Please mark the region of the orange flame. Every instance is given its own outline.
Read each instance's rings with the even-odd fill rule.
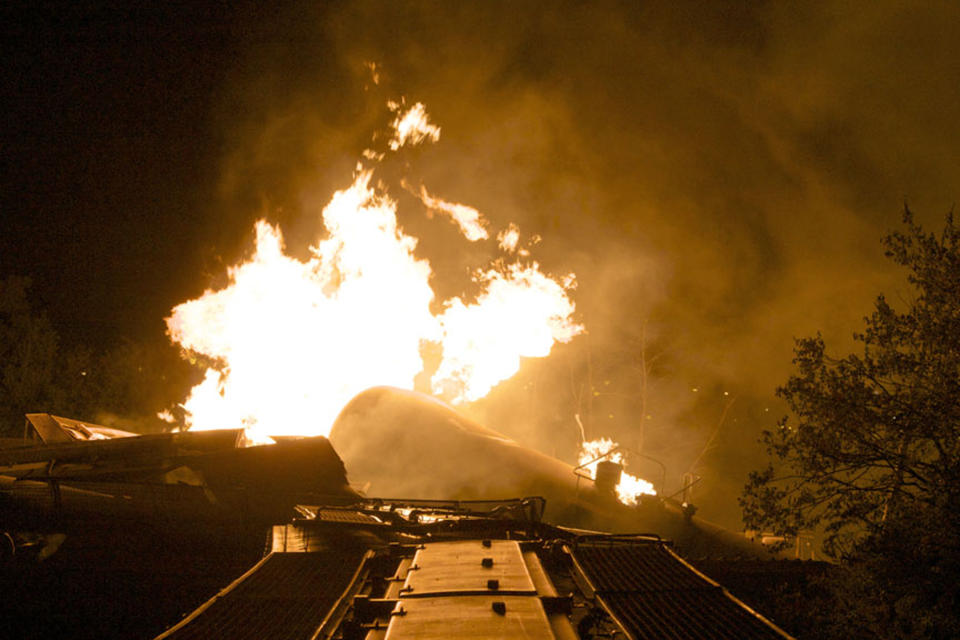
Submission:
[[[519,229],[515,224],[511,223],[508,228],[500,232],[497,237],[500,248],[504,251],[511,253],[517,251],[520,235]]]
[[[601,461],[606,460],[620,464],[624,464],[622,452],[613,450],[618,447],[618,443],[608,438],[600,438],[595,440],[582,442],[577,464],[590,471],[590,478],[596,479],[597,464]],[[627,505],[636,505],[639,495],[657,495],[652,483],[627,473],[623,472],[616,490],[619,501]]]
[[[415,145],[419,144],[425,140],[436,142],[440,135],[440,128],[430,123],[423,104],[419,102],[403,113],[399,113],[401,105],[391,101],[388,106],[398,114],[392,125],[394,130],[394,134],[389,143],[391,150],[395,151],[408,144]]]
[[[374,385],[391,385],[412,390],[415,377],[425,368],[420,349],[426,342],[440,345],[442,357],[430,383],[435,393],[456,403],[477,400],[519,369],[521,357],[545,357],[556,342],[567,342],[584,330],[572,320],[575,305],[568,296],[575,283],[573,275],[557,280],[543,273],[536,262],[503,264],[478,270],[473,280],[480,290],[470,305],[457,297],[443,303],[439,315],[432,314],[431,266],[414,254],[418,243],[398,226],[396,202],[371,186],[372,171],[359,167],[353,184],[335,194],[321,213],[327,236],[311,248],[311,257],[304,261],[285,255],[281,230],[263,221],[256,223],[256,245],[252,258],[228,270],[229,286],[176,306],[167,320],[169,336],[186,350],[210,357],[216,362],[182,405],[192,430],[245,426],[249,439],[262,442],[269,435],[326,435],[340,409],[357,393]],[[430,124],[420,103],[396,119],[390,147],[438,139],[440,129]]]
[[[497,383],[512,376],[520,369],[520,357],[546,357],[555,342],[568,342],[584,328],[570,320],[575,307],[565,293],[576,285],[572,273],[560,283],[542,274],[537,262],[525,266],[515,263],[502,272],[494,269],[476,274],[475,279],[483,285],[484,291],[473,305],[465,305],[458,297],[446,302],[446,309],[439,319],[442,330],[443,359],[432,381],[433,391],[439,395],[452,395],[455,403],[476,400],[486,395]]]
[[[447,215],[456,223],[465,237],[472,242],[488,239],[489,235],[485,228],[486,221],[480,212],[475,208],[462,204],[449,202],[430,195],[425,187],[421,186],[420,191],[417,195],[428,209]]]

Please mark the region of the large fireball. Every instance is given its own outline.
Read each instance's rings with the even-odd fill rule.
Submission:
[[[311,248],[311,257],[303,262],[286,254],[280,229],[260,220],[256,226],[256,243],[252,257],[228,270],[229,286],[176,306],[167,321],[170,338],[188,351],[210,357],[215,363],[182,405],[191,430],[244,427],[255,441],[270,435],[326,435],[340,409],[356,394],[372,386],[385,385],[412,389],[415,377],[425,369],[421,351],[429,343],[442,355],[430,384],[435,394],[454,403],[477,400],[518,371],[522,357],[546,357],[556,342],[567,342],[584,330],[573,320],[574,304],[568,295],[575,284],[572,274],[557,278],[545,274],[526,252],[517,251],[477,267],[469,295],[434,304],[429,261],[416,255],[417,239],[405,234],[398,224],[397,205],[381,187],[373,188],[372,170],[359,165],[352,185],[335,193],[321,213],[326,235]],[[424,106],[419,103],[394,119],[394,134],[383,153],[368,151],[363,155],[374,161],[407,145],[437,141],[441,129],[429,123]],[[422,189],[425,205],[448,212],[462,229],[465,242],[490,241],[493,250],[505,248],[476,231],[484,219],[475,209],[430,196]],[[510,224],[505,230],[516,236],[517,227]]]

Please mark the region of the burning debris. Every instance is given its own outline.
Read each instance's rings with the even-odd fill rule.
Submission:
[[[618,499],[625,505],[636,505],[640,495],[656,495],[656,491],[650,482],[634,476],[623,471],[624,457],[618,443],[608,438],[600,438],[590,441],[582,441],[578,461],[579,467],[588,471],[591,479],[595,481],[599,488],[603,483],[604,471],[611,468],[600,466],[604,463],[611,463],[618,466],[619,478],[614,478],[612,484]]]

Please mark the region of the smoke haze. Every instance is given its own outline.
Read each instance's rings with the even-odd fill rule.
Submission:
[[[425,185],[434,197],[475,207],[496,230],[517,222],[522,247],[539,236],[531,251],[549,273],[577,273],[576,304],[589,334],[558,348],[548,360],[527,362],[518,376],[466,411],[491,427],[569,462],[575,459],[579,414],[589,437],[609,436],[665,464],[667,493],[674,492],[688,469],[704,477],[694,494],[703,515],[733,527],[740,523],[735,500],[747,469],[763,461],[755,439],[783,413],[772,392],[789,374],[793,338],[822,331],[829,345],[842,353],[877,293],[907,297],[905,282],[883,257],[879,239],[898,224],[905,199],[923,223],[935,227],[956,200],[960,174],[956,153],[960,137],[960,9],[950,3],[675,3],[343,2],[290,6],[282,12],[246,4],[224,23],[215,15],[192,33],[205,41],[196,59],[183,58],[184,86],[209,97],[183,107],[184,125],[170,130],[200,146],[185,161],[204,170],[174,179],[161,170],[178,162],[156,145],[160,185],[178,185],[182,202],[170,205],[171,195],[131,216],[163,238],[135,284],[156,279],[158,291],[124,331],[154,331],[172,306],[218,283],[224,268],[250,249],[254,219],[264,216],[282,226],[291,254],[303,256],[322,228],[319,213],[335,189],[348,185],[355,163],[378,127],[385,146],[389,99],[423,103],[442,133],[438,144],[407,151],[378,169],[385,181]],[[416,196],[392,186],[405,231],[422,239],[417,250],[435,266],[437,299],[468,293],[469,270],[494,244],[455,242],[456,226],[430,219]],[[629,468],[658,484],[660,465],[638,457]],[[133,212],[153,191],[112,199]],[[189,38],[173,44],[162,29],[155,45],[189,49]],[[103,314],[111,314],[109,295],[96,292]],[[374,83],[368,63],[376,63],[380,84]]]

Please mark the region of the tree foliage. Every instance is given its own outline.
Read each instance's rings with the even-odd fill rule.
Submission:
[[[21,277],[0,278],[0,417],[5,428],[13,422],[20,426],[25,408],[30,411],[52,400],[52,391],[55,374],[54,364],[58,346],[58,336],[45,316],[34,313],[30,306],[27,294],[30,284],[29,279]]]
[[[793,415],[780,421],[777,428],[762,437],[775,464],[751,474],[741,500],[747,526],[787,534],[813,529],[825,532],[824,551],[848,565],[844,593],[861,603],[853,615],[864,618],[879,637],[950,637],[958,631],[952,610],[958,595],[954,583],[960,563],[960,275],[960,230],[949,215],[941,234],[926,233],[906,210],[903,229],[884,238],[887,257],[908,270],[910,297],[896,305],[879,296],[862,332],[854,334],[861,351],[841,357],[830,355],[821,336],[797,340],[794,362],[797,370],[777,392],[788,404]]]
[[[158,411],[170,407],[186,396],[194,372],[169,343],[155,344],[121,340],[113,348],[98,353],[85,345],[63,344],[53,326],[44,314],[34,309],[29,294],[30,281],[26,278],[12,276],[0,279],[0,436],[15,437],[21,435],[25,412],[47,412],[97,422],[114,422],[118,417],[117,426],[144,431],[162,429],[163,423],[155,417]]]

